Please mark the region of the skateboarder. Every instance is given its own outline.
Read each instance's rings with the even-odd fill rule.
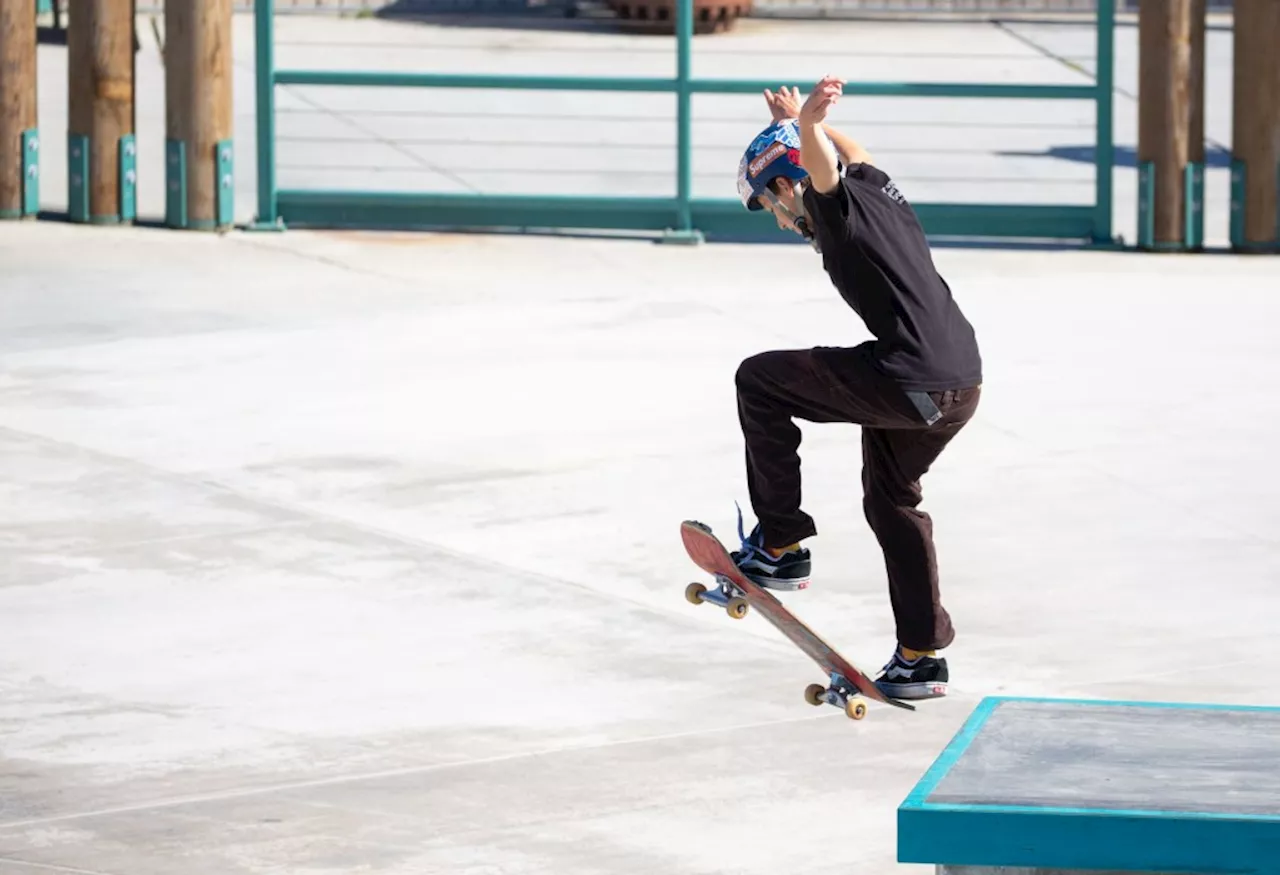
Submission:
[[[811,554],[800,542],[817,533],[813,519],[801,510],[800,433],[792,418],[814,422],[859,424],[862,432],[862,486],[864,514],[883,551],[899,646],[877,681],[887,694],[904,700],[945,694],[949,668],[936,652],[952,643],[955,633],[941,600],[930,516],[917,508],[922,498],[920,478],[975,413],[981,392],[982,364],[974,332],[933,263],[929,246],[915,213],[891,179],[859,144],[825,123],[830,107],[841,97],[844,80],[827,75],[801,104],[798,89],[764,92],[774,120],[750,145],[740,162],[737,190],[748,210],[769,210],[780,227],[800,233],[820,253],[823,266],[841,297],[860,316],[875,339],[850,348],[823,347],[762,352],[741,362],[735,377],[750,499],[758,521],[733,558],[746,575],[763,586],[790,590],[811,574]]]

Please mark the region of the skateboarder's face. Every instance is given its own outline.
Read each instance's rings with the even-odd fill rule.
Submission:
[[[774,197],[760,196],[759,203],[774,216],[779,228],[792,231],[804,237],[796,222],[796,218],[802,211],[799,201],[800,191],[791,180],[784,177],[778,177],[771,184],[770,188]]]

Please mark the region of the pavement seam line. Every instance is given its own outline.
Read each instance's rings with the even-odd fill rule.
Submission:
[[[833,712],[693,730],[583,744],[572,744],[500,755],[323,778],[206,794],[192,795],[138,804],[63,815],[0,823],[0,830],[12,830],[92,818],[152,811],[169,808],[345,784],[426,774],[434,772],[570,753],[578,753],[727,733],[737,733],[770,727],[833,719],[844,715]],[[888,710],[890,706],[868,703]],[[107,875],[107,873],[88,873],[88,875]]]
[[[44,863],[39,863],[8,856],[0,856],[0,863],[10,863],[38,870],[61,873],[69,873],[69,875],[115,875],[105,870],[87,869]]]

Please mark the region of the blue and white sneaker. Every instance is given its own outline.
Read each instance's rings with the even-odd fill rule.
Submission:
[[[905,660],[899,647],[883,669],[881,675],[874,681],[877,687],[888,696],[902,700],[939,698],[946,695],[949,681],[949,672],[945,658],[921,656],[914,660]]]
[[[750,535],[744,535],[742,514],[739,506],[738,513],[738,532],[742,548],[731,553],[734,562],[747,578],[763,588],[790,591],[805,589],[809,586],[811,571],[811,552],[803,547],[775,556],[764,548],[759,523],[754,527]]]

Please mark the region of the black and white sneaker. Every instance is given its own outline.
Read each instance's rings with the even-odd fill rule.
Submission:
[[[730,554],[734,562],[747,578],[763,588],[779,590],[800,590],[808,587],[811,573],[811,555],[809,550],[802,547],[784,553],[776,557],[763,546],[760,525],[756,525],[749,536],[743,534],[742,514],[739,508],[738,517],[738,533],[743,546]]]
[[[938,698],[946,695],[949,679],[948,667],[945,658],[925,656],[909,661],[903,657],[900,650],[895,650],[893,657],[884,667],[881,675],[875,681],[878,688],[888,696],[904,700]]]

